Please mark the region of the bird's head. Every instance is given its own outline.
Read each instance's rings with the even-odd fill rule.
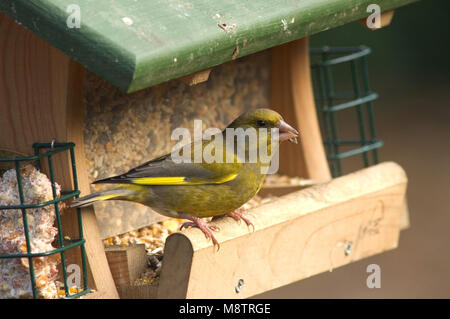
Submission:
[[[298,131],[284,121],[281,115],[275,111],[268,109],[264,108],[260,108],[246,112],[233,121],[228,127],[231,128],[241,128],[245,129],[250,127],[258,130],[264,128],[268,131],[275,128],[279,130],[279,141],[289,140],[290,142],[297,143]]]

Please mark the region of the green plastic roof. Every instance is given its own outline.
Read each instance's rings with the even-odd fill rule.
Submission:
[[[206,0],[181,1],[177,0],[1,0],[0,10],[77,61],[124,91],[130,92],[145,88],[162,82],[201,70],[277,45],[341,25],[368,16],[367,8],[374,0]],[[417,0],[376,0],[382,12]],[[68,10],[70,4],[77,4],[80,10],[80,28],[68,28],[67,20],[74,22],[73,11]]]

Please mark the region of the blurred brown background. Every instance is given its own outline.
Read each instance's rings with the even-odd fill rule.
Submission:
[[[405,169],[409,179],[407,195],[410,215],[410,228],[401,232],[398,248],[307,279],[257,296],[257,298],[450,298],[450,132],[449,29],[450,1],[420,1],[397,10],[391,25],[381,30],[371,31],[355,23],[322,33],[311,37],[311,46],[348,46],[364,44],[372,48],[372,53],[369,58],[369,71],[372,89],[381,96],[374,104],[377,137],[383,140],[386,145],[379,150],[380,161],[392,160],[400,164]],[[368,289],[366,285],[367,276],[366,267],[373,263],[381,266],[381,288]],[[360,157],[344,161],[345,172],[359,169],[363,163]],[[340,124],[342,132],[353,130],[356,123],[354,118],[348,118],[348,122]]]

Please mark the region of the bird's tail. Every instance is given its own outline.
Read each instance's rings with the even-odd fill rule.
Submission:
[[[100,201],[114,199],[120,199],[125,198],[134,194],[133,190],[121,189],[112,189],[98,192],[78,198],[71,203],[70,207],[83,207],[91,205],[95,202]]]

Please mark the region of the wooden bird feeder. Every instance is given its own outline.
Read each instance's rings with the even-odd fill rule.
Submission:
[[[86,72],[92,72],[134,98],[151,87],[155,87],[157,103],[170,97],[157,94],[161,83],[177,79],[190,87],[209,80],[220,65],[270,48],[272,58],[270,88],[270,106],[280,112],[300,133],[300,145],[282,146],[279,173],[320,181],[318,185],[299,190],[290,188],[279,190],[279,199],[252,209],[249,213],[255,225],[254,232],[226,217],[216,222],[222,230],[216,234],[222,248],[217,252],[198,229],[189,229],[172,235],[167,239],[159,285],[134,287],[130,283],[130,277],[142,264],[142,250],[137,248],[122,255],[120,251],[109,251],[107,260],[94,208],[83,208],[83,224],[90,287],[95,291],[85,296],[89,298],[163,298],[248,297],[349,263],[397,247],[400,229],[407,226],[407,213],[404,201],[407,179],[401,167],[394,163],[384,163],[335,179],[331,177],[319,127],[311,82],[308,37],[316,33],[367,17],[370,0],[306,1],[289,2],[256,0],[249,2],[229,0],[208,2],[193,0],[169,5],[166,1],[97,1],[79,0],[74,8],[70,1],[56,0],[35,1],[25,0],[12,0],[0,2],[0,148],[29,154],[33,142],[74,142],[79,186],[83,196],[91,191],[85,138],[83,132],[89,111],[84,96]],[[71,165],[69,157],[55,157],[56,180],[64,187],[72,188]],[[410,0],[380,0],[382,26],[388,24],[395,8],[414,1]],[[68,236],[77,234],[76,215],[69,212],[63,215],[63,228]],[[76,264],[78,258],[68,253],[66,257]],[[113,118],[116,109],[112,108],[110,114]]]

